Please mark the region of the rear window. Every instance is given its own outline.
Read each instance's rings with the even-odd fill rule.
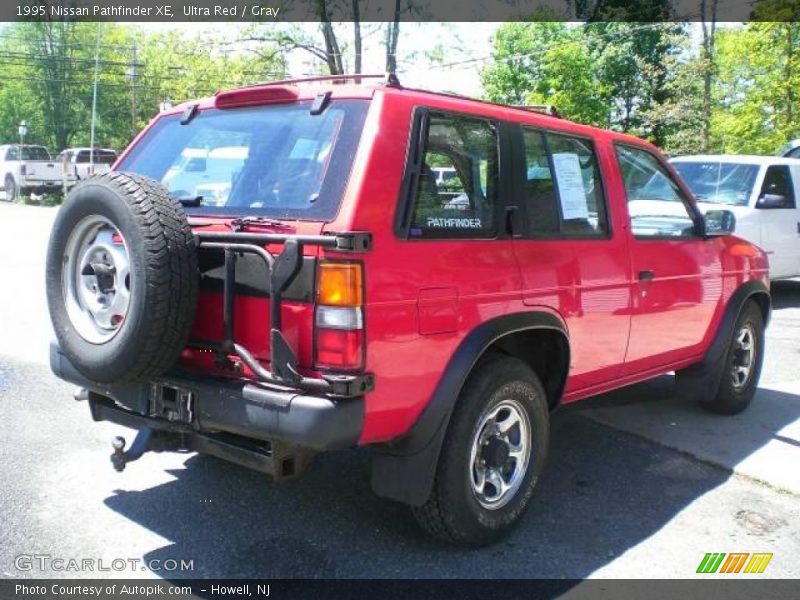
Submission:
[[[139,173],[163,182],[175,197],[202,198],[200,207],[186,209],[194,213],[236,215],[245,214],[287,219],[329,221],[336,215],[354,158],[368,105],[364,100],[332,101],[322,114],[310,115],[310,101],[287,105],[219,110],[211,109],[202,111],[186,125],[181,125],[179,115],[163,117],[157,121],[119,165],[118,169]]]
[[[21,146],[21,160],[26,161],[38,161],[36,160],[46,161],[51,160],[50,155],[46,148],[39,146]],[[7,160],[19,160],[17,147],[10,149]]]
[[[96,150],[94,153],[94,163],[101,164],[113,164],[117,157],[115,152],[108,150]],[[82,150],[77,154],[76,161],[78,163],[90,163],[91,159],[89,150]]]

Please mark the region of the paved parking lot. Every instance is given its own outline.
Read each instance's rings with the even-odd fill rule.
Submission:
[[[118,475],[109,465],[110,438],[124,431],[116,425],[91,423],[86,405],[71,400],[71,387],[53,377],[46,366],[47,344],[51,334],[44,296],[43,265],[46,240],[55,210],[0,203],[0,403],[2,407],[0,467],[0,574],[7,577],[87,574],[46,570],[19,571],[15,556],[40,553],[62,558],[194,560],[194,571],[179,573],[133,571],[93,573],[100,576],[309,577],[691,577],[705,552],[774,552],[765,576],[800,578],[800,368],[800,281],[774,285],[775,313],[768,334],[766,368],[754,406],[744,414],[729,418],[711,417],[671,394],[671,378],[665,377],[582,403],[554,415],[552,456],[532,506],[518,531],[508,540],[479,552],[454,549],[430,541],[419,532],[404,507],[374,497],[369,490],[368,452],[362,450],[320,455],[304,478],[277,486],[254,472],[195,454],[149,454]]]

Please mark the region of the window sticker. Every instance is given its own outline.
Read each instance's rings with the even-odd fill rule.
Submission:
[[[555,174],[558,187],[563,216],[564,220],[575,219],[588,219],[589,214],[587,198],[578,155],[573,153],[554,153],[552,157]]]
[[[426,226],[429,228],[446,228],[469,229],[482,229],[481,218],[465,218],[428,216]]]

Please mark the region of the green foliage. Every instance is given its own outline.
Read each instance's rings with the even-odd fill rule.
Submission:
[[[789,140],[800,136],[800,22],[758,22],[743,27],[721,31],[717,41],[717,78],[714,97],[716,107],[711,120],[712,146],[716,151],[738,153],[774,153]]]
[[[679,25],[667,23],[634,23],[620,22],[594,23],[570,26],[556,22],[508,23],[499,28],[494,39],[493,61],[481,73],[487,99],[515,104],[524,103],[553,104],[568,118],[585,123],[639,133],[663,143],[668,131],[660,120],[644,121],[648,111],[658,111],[671,99],[670,83],[673,72],[666,68],[670,58],[677,54],[686,35]]]
[[[790,139],[800,137],[800,14],[793,0],[766,0],[758,6],[759,19],[776,18],[782,22],[752,22],[744,26],[716,29],[714,56],[709,60],[693,47],[686,27],[677,23],[651,23],[609,22],[569,26],[562,23],[508,23],[499,28],[494,39],[493,61],[481,73],[487,99],[514,104],[525,103],[554,104],[565,117],[579,122],[608,127],[644,137],[673,154],[715,152],[772,154]],[[703,78],[710,73],[712,99],[707,114],[703,104]],[[710,129],[710,146],[706,149],[703,134],[707,122]]]
[[[225,39],[212,32],[203,37],[188,37],[177,31],[146,35],[135,26],[110,23],[12,23],[0,31],[0,63],[4,67],[0,82],[0,144],[18,141],[17,126],[22,119],[27,122],[29,132],[24,141],[46,145],[54,155],[67,146],[89,146],[96,46],[99,26],[98,84],[95,145],[119,150],[125,147],[136,133],[158,112],[161,103],[168,100],[174,104],[189,99],[213,94],[218,89],[272,78],[284,70],[280,60],[273,55],[265,56],[235,52]]]
[[[512,104],[524,104],[531,92],[546,93],[544,80],[546,75],[542,66],[543,58],[550,48],[566,43],[569,39],[569,34],[566,24],[558,22],[544,22],[524,23],[512,22],[504,25],[497,30],[494,40],[493,62],[480,73],[487,100]]]

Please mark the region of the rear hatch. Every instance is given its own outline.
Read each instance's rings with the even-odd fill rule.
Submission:
[[[115,166],[115,170],[136,172],[160,181],[184,204],[195,232],[224,234],[237,233],[267,236],[257,243],[276,257],[285,249],[285,239],[317,237],[338,212],[355,155],[368,106],[367,99],[330,100],[321,110],[310,100],[284,95],[281,103],[254,106],[229,100],[201,110],[190,105],[183,113],[162,116],[150,126]],[[261,256],[253,252],[236,253],[235,262],[233,339],[268,368],[271,357],[270,325],[271,321],[269,269]],[[190,343],[183,355],[183,363],[236,375],[211,347],[226,338],[224,311],[225,253],[210,243],[199,248],[198,253],[201,277],[199,303]],[[314,299],[319,245],[303,242],[301,267],[281,296],[281,330],[302,369],[313,370]]]

